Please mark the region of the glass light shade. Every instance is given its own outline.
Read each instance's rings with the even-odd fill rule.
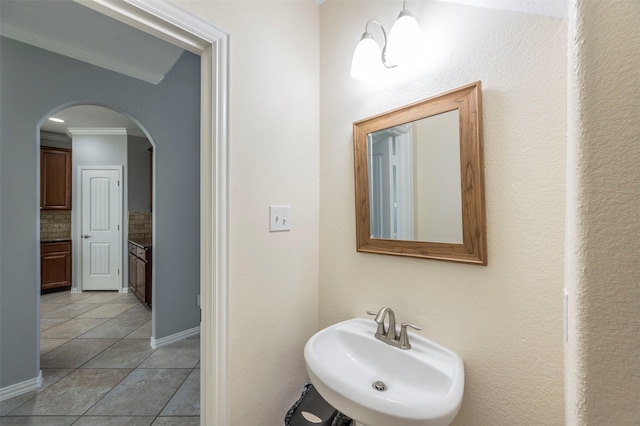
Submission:
[[[380,47],[371,36],[370,34],[365,33],[356,47],[352,60],[351,75],[354,79],[358,80],[369,81],[374,80],[379,77],[384,68],[382,63]]]
[[[389,35],[386,53],[387,62],[396,65],[406,65],[416,61],[419,54],[419,49],[421,36],[421,32],[417,22],[408,11],[403,10],[397,20],[392,27]]]

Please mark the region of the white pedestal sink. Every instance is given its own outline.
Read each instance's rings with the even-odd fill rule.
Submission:
[[[375,426],[445,426],[450,424],[457,414],[461,404],[464,387],[464,368],[462,360],[456,353],[416,334],[410,334],[411,349],[403,350],[380,341],[374,337],[377,325],[374,321],[356,318],[339,323],[320,331],[310,338],[305,347],[304,354],[308,373],[313,384],[325,400],[338,410],[357,421],[358,425]]]

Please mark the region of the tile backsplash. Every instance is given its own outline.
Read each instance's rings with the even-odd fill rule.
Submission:
[[[71,211],[47,210],[40,210],[40,241],[48,241],[62,239],[71,239]]]
[[[128,239],[146,239],[152,237],[152,212],[148,211],[128,211]]]
[[[71,211],[40,210],[40,237],[41,241],[49,241],[61,239],[71,239]],[[128,238],[140,238],[144,239],[152,237],[152,213],[147,211],[130,211],[128,214]]]

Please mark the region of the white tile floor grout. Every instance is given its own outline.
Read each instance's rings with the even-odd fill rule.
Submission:
[[[43,375],[43,385],[37,390],[0,402],[0,425],[95,426],[130,426],[167,425],[184,426],[199,425],[200,370],[199,366],[200,338],[190,338],[155,350],[150,347],[151,327],[151,313],[131,294],[111,292],[92,292],[76,293],[63,292],[41,295],[41,368]]]

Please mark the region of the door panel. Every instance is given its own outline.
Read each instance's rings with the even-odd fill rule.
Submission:
[[[83,169],[81,173],[82,197],[81,203],[82,285],[83,290],[121,290],[121,258],[120,254],[121,228],[120,224],[121,212],[121,204],[120,169],[108,168],[104,169]]]
[[[137,280],[136,261],[136,257],[131,254],[129,254],[129,275],[128,273],[129,281],[129,286],[131,290],[131,291],[135,293],[137,286]]]
[[[146,294],[146,265],[141,259],[136,259],[137,290],[143,300],[145,300]]]

